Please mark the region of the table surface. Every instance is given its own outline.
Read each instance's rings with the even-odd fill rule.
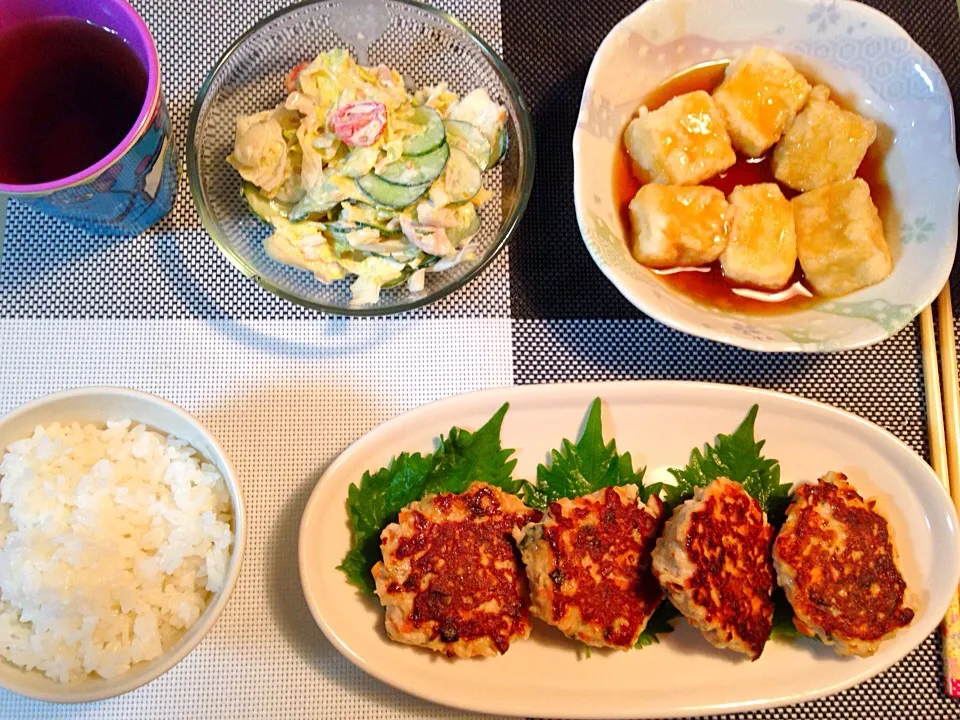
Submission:
[[[361,672],[339,655],[316,628],[302,599],[296,565],[297,525],[309,493],[328,462],[357,437],[405,410],[449,395],[500,385],[589,380],[667,378],[723,382],[772,388],[831,403],[881,424],[918,451],[926,453],[922,378],[917,323],[872,349],[832,355],[760,355],[681,335],[644,316],[623,300],[592,263],[579,236],[572,203],[572,161],[569,148],[586,71],[600,41],[638,0],[554,4],[549,0],[444,0],[437,4],[465,21],[495,47],[514,70],[533,109],[537,138],[537,184],[525,219],[511,246],[474,283],[430,308],[395,318],[375,320],[328,318],[276,300],[229,266],[202,228],[183,177],[173,213],[139,238],[93,238],[11,202],[0,264],[0,413],[46,393],[83,384],[118,384],[163,396],[198,415],[219,437],[241,473],[249,515],[248,549],[241,579],[221,621],[191,655],[161,679],[127,696],[86,706],[47,706],[0,691],[0,717],[11,720],[34,718],[328,718],[435,718],[465,716],[400,693]],[[157,38],[176,140],[182,150],[190,108],[204,75],[231,41],[260,18],[288,3],[277,0],[133,0]],[[886,717],[960,719],[960,704],[943,696],[938,637],[932,636],[898,665],[854,689],[808,704],[735,717],[844,720]],[[954,0],[869,0],[903,25],[940,65],[956,96],[960,85],[960,20]]]

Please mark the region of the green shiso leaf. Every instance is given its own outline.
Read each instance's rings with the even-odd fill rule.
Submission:
[[[646,501],[650,495],[659,491],[660,484],[646,486],[642,485],[645,469],[635,470],[630,453],[618,454],[615,439],[605,442],[603,438],[601,411],[601,402],[598,397],[591,404],[584,429],[577,444],[564,438],[561,449],[551,451],[551,464],[538,466],[536,484],[528,487],[525,498],[528,505],[543,510],[552,502],[562,498],[577,498],[607,487],[634,484],[638,486],[642,500]]]
[[[668,506],[675,507],[693,496],[695,488],[705,487],[718,478],[725,477],[741,484],[747,493],[756,499],[767,514],[768,520],[775,528],[781,524],[789,499],[790,484],[780,482],[780,467],[777,460],[765,458],[760,454],[765,442],[755,440],[755,424],[759,407],[754,404],[744,420],[732,435],[718,435],[715,445],[706,444],[703,451],[693,449],[687,467],[669,470],[678,483],[674,486],[663,485],[664,499]]]
[[[500,435],[503,419],[510,405],[504,404],[483,427],[473,433],[454,426],[446,438],[441,436],[438,449],[430,455],[402,453],[387,466],[374,473],[366,472],[359,483],[350,485],[346,505],[352,532],[351,546],[338,568],[345,573],[349,582],[366,594],[373,594],[375,587],[371,572],[373,567],[381,558],[379,539],[383,528],[396,520],[401,509],[428,494],[451,492],[461,494],[475,481],[482,481],[511,493],[519,493],[524,482],[511,478],[516,461],[511,459],[513,451],[501,447]]]

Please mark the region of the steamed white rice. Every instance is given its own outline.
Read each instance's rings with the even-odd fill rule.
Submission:
[[[199,619],[211,595],[223,587],[232,548],[231,503],[226,485],[218,470],[184,442],[125,421],[106,424],[106,428],[84,425],[37,427],[32,437],[11,444],[0,462],[0,655],[19,666],[38,670],[63,683],[94,673],[106,678],[116,677],[136,663],[156,658]]]

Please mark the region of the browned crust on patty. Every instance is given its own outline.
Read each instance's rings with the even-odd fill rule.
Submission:
[[[770,558],[772,531],[759,504],[736,482],[721,478],[696,493],[669,521],[664,536],[654,553],[654,572],[677,607],[716,646],[743,652],[755,660],[760,656],[772,629],[774,576]]]
[[[529,636],[531,625],[526,577],[519,563],[510,532],[541,516],[540,512],[525,507],[519,499],[485,483],[474,483],[462,495],[442,494],[427,497],[401,511],[398,523],[385,529],[380,540],[384,561],[375,565],[373,572],[381,602],[387,609],[387,630],[392,639],[461,657],[502,654],[508,649],[512,640]]]
[[[650,554],[663,525],[663,505],[655,495],[644,505],[638,501],[638,489],[634,484],[621,487],[609,487],[586,496],[550,503],[542,523],[533,524],[516,534],[531,585],[534,614],[571,637],[593,646],[627,650],[634,646],[650,617],[663,600],[663,594],[650,569]]]
[[[869,655],[876,651],[879,642],[912,622],[915,612],[906,604],[907,586],[897,565],[896,554],[886,519],[875,510],[873,500],[864,500],[841,473],[830,472],[813,485],[804,485],[797,490],[785,523],[773,546],[779,584],[784,588],[795,613],[794,623],[800,632],[836,645],[841,654]]]

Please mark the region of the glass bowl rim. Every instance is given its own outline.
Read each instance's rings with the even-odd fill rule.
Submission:
[[[336,306],[301,298],[266,280],[238,253],[233,250],[222,235],[220,225],[208,208],[202,193],[195,140],[200,111],[216,78],[228,61],[250,37],[279,18],[308,7],[328,4],[333,0],[302,0],[262,18],[229,45],[206,76],[198,92],[190,115],[187,133],[186,162],[191,196],[205,230],[231,264],[270,293],[292,303],[314,310],[334,315],[364,317],[389,316],[423,307],[451,295],[479,275],[504,249],[514,233],[530,199],[535,172],[535,139],[529,108],[513,73],[493,48],[463,22],[446,12],[414,0],[389,0],[426,13],[462,31],[476,44],[485,58],[495,67],[518,110],[517,123],[526,153],[526,163],[520,164],[519,198],[511,214],[503,221],[495,244],[481,261],[453,281],[422,297],[403,302],[389,308]]]

